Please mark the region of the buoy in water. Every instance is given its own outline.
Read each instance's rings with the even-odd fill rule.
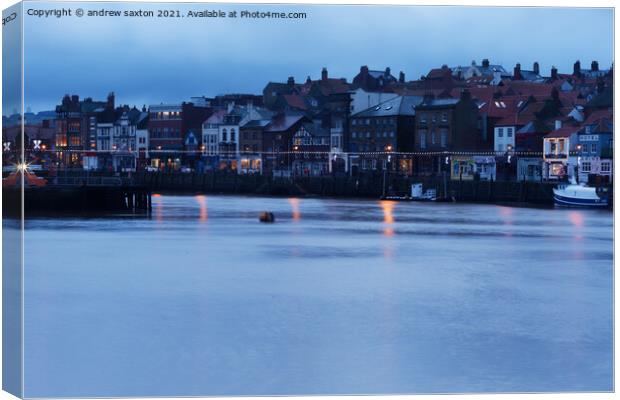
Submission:
[[[259,217],[259,221],[262,222],[267,223],[271,223],[275,222],[275,218],[273,213],[269,212],[262,212]]]

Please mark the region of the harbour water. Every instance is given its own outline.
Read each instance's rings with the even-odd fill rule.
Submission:
[[[490,205],[404,203],[356,200],[154,195],[152,218],[44,218],[26,220],[25,321],[25,397],[155,396],[508,392],[611,391],[613,372],[613,248],[612,215],[610,211],[520,208]],[[258,214],[265,210],[275,213],[275,224],[258,223]]]

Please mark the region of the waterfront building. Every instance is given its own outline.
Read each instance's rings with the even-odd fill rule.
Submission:
[[[292,172],[293,176],[302,176],[306,177],[311,176],[315,177],[324,175],[329,172],[329,167],[330,131],[322,126],[320,122],[302,123],[293,135],[292,142]]]
[[[137,166],[138,151],[136,135],[137,130],[137,126],[148,114],[135,108],[130,109],[127,105],[113,110],[107,110],[98,114],[96,128],[96,145],[90,150],[85,153],[84,167],[90,169],[101,169],[118,172],[135,171]]]
[[[578,149],[579,182],[586,182],[594,180],[599,182],[611,182],[613,174],[613,113],[612,109],[594,111],[585,122],[583,127],[578,133]]]
[[[292,176],[292,167],[293,137],[303,123],[312,123],[312,120],[303,114],[283,113],[277,113],[271,120],[263,130],[263,157],[262,162],[264,174],[273,176],[288,177]]]
[[[549,180],[562,180],[576,175],[577,161],[576,151],[579,142],[578,135],[579,127],[570,125],[564,127],[561,120],[555,120],[555,129],[544,137],[543,150],[543,178]]]
[[[245,174],[262,173],[263,132],[266,126],[270,123],[270,119],[253,119],[246,122],[244,125],[240,126],[240,138],[239,136],[240,157],[239,172]]]
[[[399,155],[400,152],[412,152],[414,148],[414,138],[416,106],[423,101],[423,96],[398,96],[378,104],[351,116],[350,121],[347,149],[352,173],[363,172],[381,171],[388,168],[388,162],[391,170],[407,174],[412,174],[412,157]]]
[[[136,137],[137,165],[137,169],[142,169],[150,164],[149,145],[148,118],[149,114],[144,106],[141,112],[139,120],[136,127]]]
[[[96,133],[97,115],[104,112],[113,112],[115,98],[114,93],[110,93],[105,101],[94,101],[90,98],[80,100],[78,95],[65,95],[62,100],[61,104],[56,107],[56,116],[55,127],[56,127],[54,148],[56,149],[58,161],[62,166],[77,167],[82,167],[82,158],[86,150],[95,150],[97,145]]]
[[[475,180],[496,181],[496,160],[494,156],[470,155],[457,155],[449,158],[450,162],[450,176],[452,180]]]
[[[415,174],[428,175],[440,174],[446,170],[445,156],[440,153],[447,152],[473,152],[487,149],[487,144],[482,133],[482,128],[479,122],[479,106],[472,98],[469,90],[463,89],[459,98],[436,98],[432,96],[425,96],[422,102],[415,106],[415,134],[414,151],[422,155],[416,158],[416,164],[414,168]]]
[[[182,130],[183,126],[182,117],[182,104],[161,104],[159,105],[151,105],[149,108],[148,131],[149,135],[149,152],[151,156],[151,166],[160,169],[178,169],[181,165],[181,157],[183,146],[183,141]]]

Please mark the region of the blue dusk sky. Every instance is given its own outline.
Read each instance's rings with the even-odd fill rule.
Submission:
[[[182,15],[192,10],[307,12],[307,19],[293,20],[255,19],[85,17],[40,18],[25,15],[25,105],[35,111],[50,109],[67,93],[103,100],[110,90],[116,93],[118,103],[137,105],[188,100],[190,96],[212,96],[224,93],[261,93],[266,83],[272,81],[284,82],[289,75],[302,82],[309,75],[314,79],[318,79],[322,67],[327,67],[330,77],[353,79],[362,64],[381,71],[389,65],[396,76],[401,69],[409,80],[417,79],[434,67],[464,65],[487,58],[511,71],[518,61],[524,69],[531,69],[533,61],[538,61],[545,76],[554,64],[561,72],[572,72],[573,63],[579,58],[584,68],[589,68],[591,60],[598,60],[601,68],[609,68],[613,60],[613,13],[612,9],[382,6],[236,5],[225,4],[101,3],[74,3],[28,2],[23,9],[81,8],[87,10],[179,10]]]

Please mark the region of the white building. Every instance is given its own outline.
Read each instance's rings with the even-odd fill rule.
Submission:
[[[548,180],[562,180],[568,177],[575,176],[575,170],[578,164],[577,150],[578,140],[578,128],[567,126],[563,127],[560,120],[555,121],[555,130],[544,137],[543,146],[543,177]]]
[[[500,121],[494,128],[494,152],[505,152],[511,149],[515,150],[515,139],[516,125],[505,122]]]

